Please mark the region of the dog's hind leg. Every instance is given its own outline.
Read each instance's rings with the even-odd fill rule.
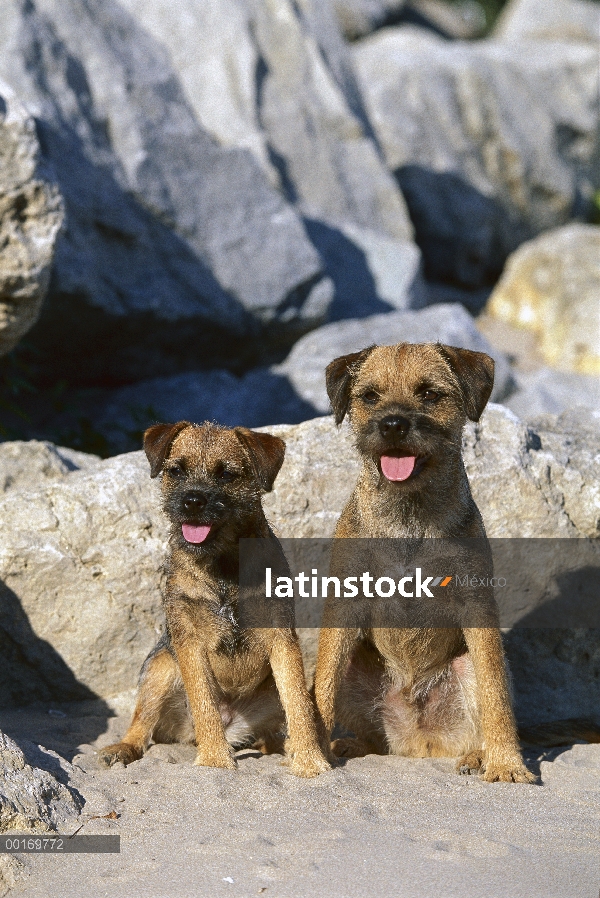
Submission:
[[[155,732],[161,729],[175,730],[181,728],[181,717],[180,702],[173,702],[182,690],[181,676],[176,660],[162,640],[146,659],[141,672],[136,706],[130,726],[121,742],[110,745],[100,750],[99,759],[104,766],[111,766],[119,761],[126,765],[141,758]],[[174,714],[179,717],[176,725],[172,719]],[[160,741],[173,741],[172,737]]]
[[[346,668],[336,699],[335,720],[346,729],[354,733],[354,737],[337,738],[332,744],[333,753],[338,757],[361,757],[367,754],[377,754],[384,755],[389,753],[380,706],[381,696],[385,689],[385,669],[378,652],[363,643],[356,647]]]

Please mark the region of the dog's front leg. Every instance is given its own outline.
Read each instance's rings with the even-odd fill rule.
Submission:
[[[474,667],[485,748],[485,767],[482,778],[489,782],[512,782],[533,783],[537,779],[527,768],[522,759],[510,697],[500,630],[493,628],[467,628],[463,632]]]
[[[335,702],[350,655],[358,639],[360,632],[357,628],[322,628],[320,630],[314,690],[317,710],[317,724],[321,740],[328,750],[332,731],[335,723]]]
[[[199,766],[205,766],[234,769],[238,766],[226,738],[223,724],[216,700],[216,685],[208,660],[203,654],[198,644],[191,640],[173,642],[185,689],[187,694],[195,730],[197,750],[197,755],[194,763]]]
[[[312,702],[306,686],[301,651],[297,639],[290,633],[278,633],[273,640],[269,658],[274,677],[286,716],[288,735],[286,750],[290,756],[292,773],[302,777],[313,777],[329,769],[330,765],[324,756],[319,744]]]

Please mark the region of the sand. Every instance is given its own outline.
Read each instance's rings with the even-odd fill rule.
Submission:
[[[21,856],[30,875],[9,894],[34,898],[71,898],[113,896],[145,898],[214,896],[284,898],[325,895],[334,898],[405,898],[597,898],[600,888],[600,745],[577,745],[525,755],[533,769],[541,775],[541,786],[490,784],[455,774],[452,761],[371,756],[353,760],[311,781],[292,777],[279,756],[263,757],[249,750],[238,752],[239,769],[235,772],[193,767],[194,748],[180,745],[152,747],[140,762],[107,770],[99,769],[94,749],[121,736],[129,722],[126,713],[107,718],[99,703],[55,706],[66,716],[49,715],[47,709],[5,712],[0,715],[0,726],[24,746],[32,739],[72,762],[69,781],[87,800],[79,823],[87,821],[81,833],[120,833],[120,855]],[[88,820],[93,814],[119,813],[118,820]]]

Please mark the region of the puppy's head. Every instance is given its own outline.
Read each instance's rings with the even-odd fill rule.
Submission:
[[[271,490],[284,459],[285,443],[276,437],[242,428],[229,429],[208,423],[200,425],[181,422],[175,424],[156,424],[144,433],[144,448],[150,464],[152,478],[160,474],[164,509],[172,524],[172,537],[176,545],[196,554],[219,554],[234,545],[241,536],[251,536],[262,494]]]
[[[418,344],[403,343],[393,346],[371,347],[356,353],[335,359],[326,369],[327,388],[337,424],[347,415],[357,438],[357,447],[362,455],[372,460],[385,480],[405,490],[418,488],[425,474],[448,468],[460,453],[462,430],[467,419],[478,421],[489,398],[493,384],[494,361],[486,354],[439,344]]]

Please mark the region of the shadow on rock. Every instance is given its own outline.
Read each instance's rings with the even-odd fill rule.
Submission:
[[[416,241],[423,255],[425,275],[427,280],[472,290],[493,285],[500,275],[507,256],[521,242],[507,213],[497,201],[484,195],[460,176],[450,172],[437,172],[412,163],[397,169],[394,173],[403,193],[415,231]]]
[[[334,283],[335,291],[333,301],[329,309],[328,320],[335,321],[347,318],[364,318],[374,314],[392,311],[393,307],[379,297],[376,284],[369,267],[366,255],[358,246],[338,229],[316,219],[305,219],[304,223],[311,241],[323,257],[327,273]]]
[[[239,378],[224,370],[204,372],[194,371],[168,378],[158,378],[141,382],[112,393],[104,408],[100,410],[95,427],[102,433],[111,454],[124,452],[141,448],[144,429],[155,423],[187,420],[198,423],[208,420],[227,426],[264,427],[274,423],[295,424],[315,417],[320,413],[313,405],[300,397],[287,377],[260,367]]]
[[[37,703],[65,702],[98,699],[95,693],[79,681],[57,651],[45,640],[36,635],[17,595],[0,580],[0,656],[2,660],[0,667],[0,707],[7,708]]]

